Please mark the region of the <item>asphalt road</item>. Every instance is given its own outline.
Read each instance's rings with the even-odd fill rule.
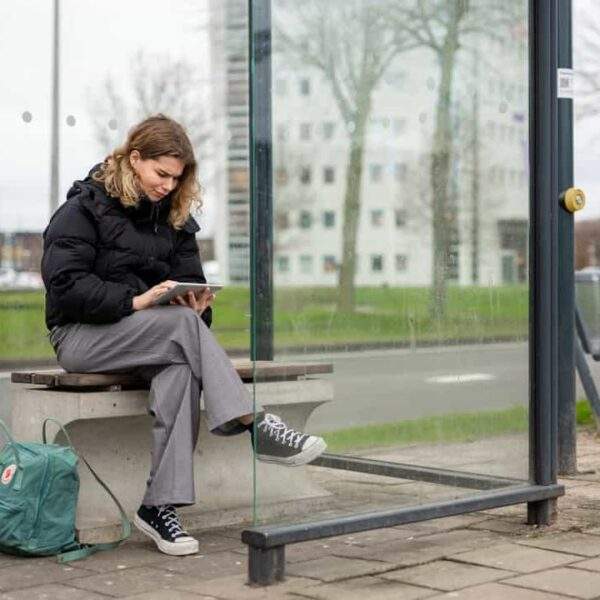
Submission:
[[[524,342],[410,350],[391,350],[339,353],[326,356],[334,363],[334,373],[330,377],[334,383],[335,395],[334,401],[317,409],[309,422],[309,429],[316,432],[354,426],[410,419],[438,414],[500,409],[528,403],[528,346]],[[306,356],[290,355],[290,359],[324,359],[323,355]]]

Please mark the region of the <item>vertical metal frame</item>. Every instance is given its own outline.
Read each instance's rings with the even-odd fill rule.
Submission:
[[[571,475],[577,473],[576,446],[575,373],[575,345],[574,341],[575,321],[574,231],[574,216],[559,202],[558,214],[559,263],[558,268],[558,303],[559,323],[558,340],[558,473],[564,475]],[[568,98],[558,99],[558,155],[560,159],[558,163],[558,190],[559,196],[567,189],[573,186],[573,100]],[[572,0],[561,0],[558,4],[558,68],[572,68]]]
[[[527,502],[529,523],[548,524],[553,518],[557,497],[565,493],[563,486],[557,484],[558,311],[558,103],[557,98],[558,0],[529,0],[530,102],[530,380],[530,483],[494,489],[467,498],[315,521],[296,525],[255,527],[242,532],[242,541],[249,546],[249,581],[266,586],[285,577],[285,544],[448,516]],[[253,358],[272,358],[272,185],[271,145],[270,0],[248,0],[250,20],[251,191],[253,249],[253,334]],[[344,461],[344,468],[352,470],[351,459]]]
[[[251,341],[251,360],[273,360],[273,218],[272,195],[272,116],[271,91],[271,0],[248,0],[249,40],[249,103],[250,195],[251,241],[250,245]]]
[[[557,471],[558,318],[558,148],[557,51],[558,47],[557,0],[530,0],[530,29],[529,33],[530,55],[530,173],[531,230],[530,245],[531,268],[530,274],[530,479],[539,486],[556,483]],[[553,502],[529,503],[529,522],[540,524],[549,522],[554,511]]]

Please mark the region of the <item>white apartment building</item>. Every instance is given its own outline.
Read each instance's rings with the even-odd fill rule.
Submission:
[[[481,55],[464,59],[456,67],[452,110],[454,154],[451,162],[450,193],[454,217],[454,264],[448,267],[449,280],[466,285],[473,284],[473,177],[479,181],[479,248],[476,271],[479,285],[495,285],[526,280],[528,219],[527,48],[522,39],[511,38],[502,43],[492,39],[482,42]],[[374,92],[364,152],[361,192],[361,208],[357,242],[356,285],[430,285],[432,270],[432,247],[430,158],[435,119],[439,69],[432,51],[420,49],[399,56],[386,72]],[[336,285],[342,246],[343,205],[350,136],[332,94],[330,84],[318,69],[298,64],[282,51],[273,54],[273,196],[275,256],[274,271],[276,285]],[[248,194],[237,189],[232,177],[242,165],[240,137],[235,137],[243,108],[223,101],[228,110],[225,119],[230,141],[223,146],[228,166],[218,198],[227,209],[228,224],[216,227],[229,238],[217,246],[220,264],[229,263],[230,280],[241,281],[249,274],[247,234]],[[226,0],[222,6],[241,10],[242,4],[236,0]],[[232,66],[230,57],[225,61],[229,78]],[[476,122],[478,143],[473,144]]]

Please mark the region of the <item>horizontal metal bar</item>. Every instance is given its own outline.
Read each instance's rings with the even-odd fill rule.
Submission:
[[[423,481],[436,484],[480,490],[486,490],[524,484],[523,480],[490,476],[464,471],[432,468],[423,466],[377,460],[358,457],[325,453],[310,463],[311,466],[318,466],[411,480]]]
[[[564,495],[564,485],[552,484],[547,486],[529,485],[483,493],[467,498],[461,498],[398,509],[343,516],[336,518],[291,525],[274,525],[252,528],[242,532],[242,541],[252,547],[267,548],[356,532],[411,523],[527,502],[534,502],[558,497]]]

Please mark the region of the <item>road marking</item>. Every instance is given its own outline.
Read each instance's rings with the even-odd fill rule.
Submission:
[[[425,380],[427,383],[442,384],[456,384],[473,382],[488,381],[495,379],[496,378],[493,374],[477,373],[471,374],[462,374],[439,376],[429,378]]]

